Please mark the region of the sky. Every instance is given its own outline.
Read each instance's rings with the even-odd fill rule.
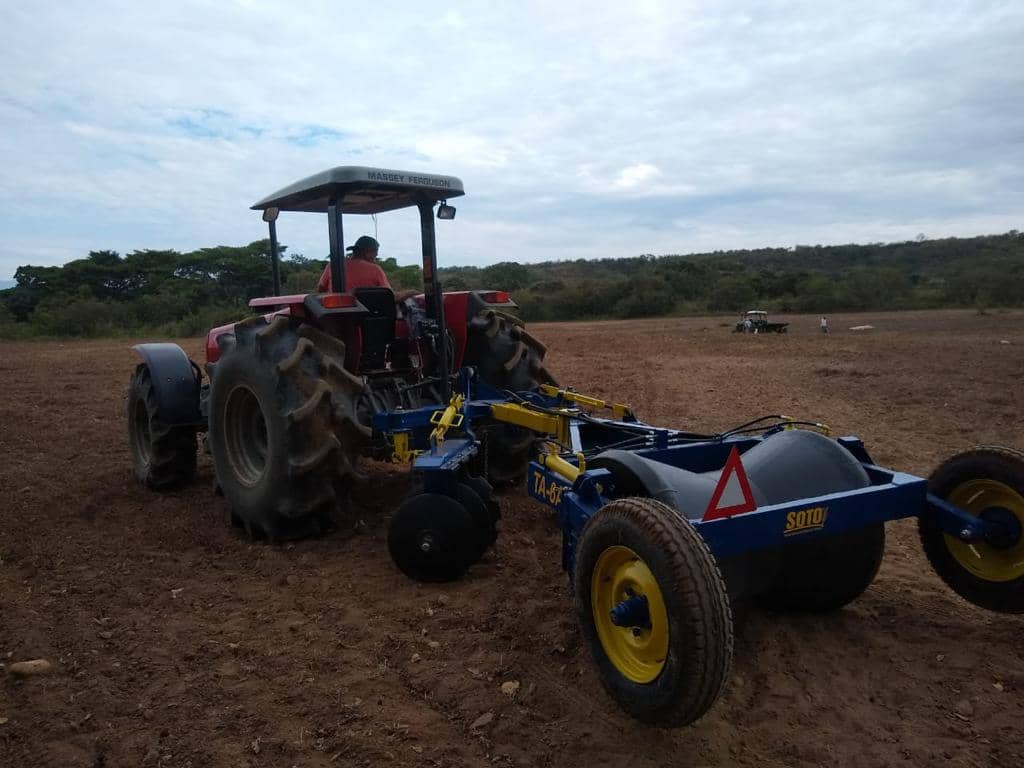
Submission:
[[[1024,228],[1024,2],[623,2],[493,3],[188,1],[169,3],[66,0],[42,4],[6,2],[0,37],[5,72],[0,87],[0,281],[22,264],[57,265],[97,250],[177,249],[246,244],[267,234],[251,203],[292,182],[334,165],[365,165],[459,176],[466,187],[455,221],[437,224],[441,266],[680,253],[732,248],[908,240],[918,236],[970,236]],[[346,238],[377,233],[383,256],[417,264],[419,231],[414,213],[346,218]],[[327,251],[326,216],[293,212],[278,220],[279,238],[294,252],[322,259]]]

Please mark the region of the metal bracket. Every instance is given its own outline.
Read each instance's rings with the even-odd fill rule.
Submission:
[[[987,525],[984,520],[969,513],[929,492],[926,497],[927,504],[938,517],[939,524],[946,533],[966,542],[971,542],[984,539],[987,532]]]

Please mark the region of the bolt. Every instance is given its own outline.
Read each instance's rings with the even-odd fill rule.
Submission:
[[[973,537],[971,529],[967,528],[963,528],[959,534],[961,539],[968,541]]]
[[[429,535],[426,535],[421,538],[420,543],[420,548],[423,553],[429,554],[434,548],[435,543],[433,537]]]
[[[632,633],[634,637],[638,638],[640,637],[642,633],[640,628],[636,627],[635,627],[633,628],[632,629]]]

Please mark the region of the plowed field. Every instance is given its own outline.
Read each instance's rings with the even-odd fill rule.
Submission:
[[[0,345],[0,662],[45,658],[55,665],[52,674],[19,680],[0,675],[0,766],[485,766],[932,766],[1019,766],[1024,764],[1024,619],[989,614],[960,600],[928,569],[911,520],[890,525],[887,552],[878,579],[863,597],[835,615],[807,617],[749,611],[738,617],[734,672],[723,698],[699,724],[674,731],[642,726],[628,719],[604,693],[575,627],[567,583],[559,565],[560,538],[550,514],[517,491],[506,492],[497,547],[458,584],[422,586],[404,579],[386,556],[387,516],[407,487],[402,472],[372,467],[355,529],[282,547],[250,542],[228,523],[224,501],[213,493],[211,461],[201,454],[199,480],[188,489],[158,495],[135,484],[126,447],[124,395],[134,360],[127,341]],[[531,330],[549,344],[550,370],[582,391],[628,402],[649,423],[714,431],[769,412],[826,420],[840,434],[859,434],[878,462],[925,475],[944,457],[979,442],[1024,446],[1024,313],[944,312],[832,317],[833,334],[821,335],[814,317],[793,317],[789,335],[731,334],[731,318],[539,325]],[[202,339],[181,342],[188,352],[201,359]],[[501,693],[502,682],[521,683],[514,698]]]

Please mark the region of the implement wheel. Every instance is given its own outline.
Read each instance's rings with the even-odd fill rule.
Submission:
[[[454,497],[433,493],[418,493],[408,497],[397,510],[391,520],[388,535],[388,547],[392,559],[402,572],[412,579],[425,582],[443,582],[457,580],[479,559],[485,548],[482,544],[482,532],[465,506]]]
[[[139,363],[132,377],[129,389],[127,407],[129,447],[136,476],[143,484],[154,489],[168,489],[184,485],[193,479],[196,469],[197,440],[195,427],[168,426],[159,419],[157,399],[150,371],[147,365]]]
[[[611,501],[589,520],[580,538],[575,567],[575,607],[581,631],[591,651],[603,685],[620,706],[639,721],[686,725],[702,717],[717,699],[728,677],[733,649],[732,619],[726,588],[714,558],[695,529],[671,508],[653,499],[633,498]]]
[[[924,515],[919,518],[919,530],[924,550],[933,568],[948,586],[970,602],[991,610],[1009,613],[1024,613],[1024,452],[997,446],[983,446],[954,456],[938,467],[929,479],[930,492],[989,523],[990,531],[983,541],[965,542],[943,531],[935,515]]]
[[[776,610],[819,612],[838,610],[861,595],[872,583],[879,569],[884,552],[885,536],[884,524],[878,523],[834,536],[792,541],[782,548],[780,570],[768,592],[760,596],[760,602],[767,607]]]

